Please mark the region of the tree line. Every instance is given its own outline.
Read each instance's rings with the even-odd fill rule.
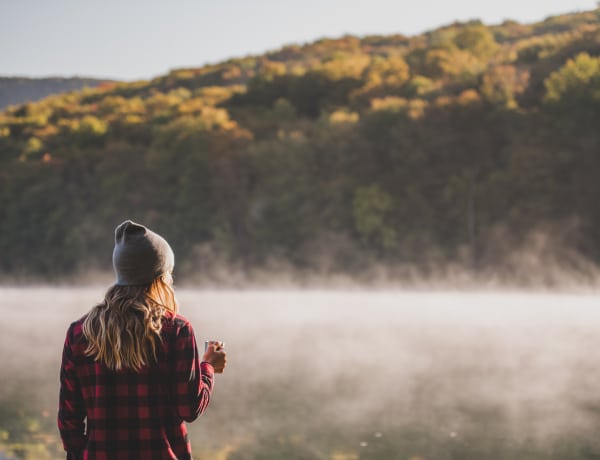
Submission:
[[[510,271],[528,262],[522,255],[533,246],[538,256],[579,270],[600,263],[600,209],[596,203],[600,190],[600,18],[598,10],[552,17],[533,25],[508,21],[492,27],[477,21],[455,23],[418,36],[340,37],[198,68],[179,69],[149,81],[107,84],[12,107],[0,114],[0,271],[6,278],[32,276],[50,279],[92,269],[109,270],[113,227],[126,218],[140,221],[168,237],[178,257],[178,276],[185,277],[227,266],[242,270],[290,268],[299,272],[360,273],[374,266],[398,268],[400,274],[430,274],[443,267],[460,266],[470,271],[492,273],[501,266]]]

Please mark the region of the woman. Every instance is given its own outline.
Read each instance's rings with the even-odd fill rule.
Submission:
[[[134,460],[191,459],[191,449],[184,422],[191,422],[204,412],[209,402],[214,384],[214,373],[222,373],[226,363],[226,353],[218,342],[210,342],[200,361],[193,330],[188,320],[177,314],[177,305],[172,287],[173,253],[165,239],[143,226],[127,220],[116,228],[113,261],[117,283],[109,289],[103,302],[69,327],[64,346],[60,377],[61,384],[58,424],[68,460]]]

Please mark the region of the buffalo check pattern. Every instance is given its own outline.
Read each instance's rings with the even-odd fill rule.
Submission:
[[[192,326],[186,318],[168,312],[163,319],[162,344],[156,363],[137,372],[130,370],[113,371],[84,354],[87,344],[81,328],[84,317],[70,325],[64,344],[60,374],[60,388],[58,426],[68,460],[192,460],[191,449],[184,422],[191,422],[204,412],[209,403],[214,383],[214,369],[209,363],[201,362]]]

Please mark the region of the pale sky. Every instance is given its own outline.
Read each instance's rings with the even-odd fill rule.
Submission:
[[[359,35],[399,33],[411,36],[457,20],[481,19],[485,24],[497,24],[506,19],[528,22],[541,20],[551,15],[597,8],[596,0],[418,0],[409,2],[404,0],[108,0],[99,1],[78,0],[0,0],[0,76],[80,76],[110,78],[126,80],[147,79],[164,74],[173,68],[196,67],[230,58],[262,53],[292,43],[301,44],[325,37],[334,38],[346,34]]]

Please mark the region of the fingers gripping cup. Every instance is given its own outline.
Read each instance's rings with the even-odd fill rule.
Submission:
[[[204,361],[212,365],[216,373],[223,373],[226,365],[227,359],[227,353],[224,349],[224,342],[218,341],[205,341],[205,350],[203,358]]]

